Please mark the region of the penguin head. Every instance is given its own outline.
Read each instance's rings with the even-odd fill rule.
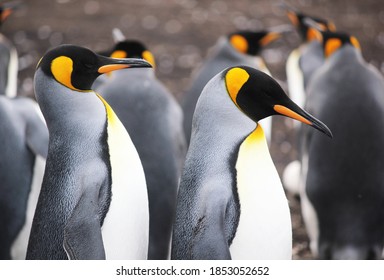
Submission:
[[[223,76],[228,94],[235,105],[244,113],[249,117],[256,122],[271,115],[281,115],[292,118],[317,129],[332,138],[332,134],[328,127],[295,104],[285,93],[278,83],[270,76],[260,71],[250,67],[244,66],[238,66],[226,69],[223,73]]]
[[[360,51],[361,47],[359,42],[356,37],[350,35],[346,33],[340,32],[321,32],[322,41],[324,53],[325,57],[329,57],[344,46],[348,45],[352,46],[358,50]]]
[[[123,59],[116,59],[99,55],[86,48],[73,45],[62,45],[48,51],[41,59],[37,65],[37,69],[39,68],[48,76],[52,77],[59,83],[70,89],[78,91],[90,91],[94,81],[99,75],[123,68],[144,67],[152,67],[149,63],[144,60],[135,58]]]
[[[321,30],[327,31],[335,31],[336,28],[333,22],[321,18],[310,16],[291,8],[288,8],[287,11],[288,18],[298,31],[303,41],[309,42],[315,39],[319,39],[318,34],[315,29],[308,23],[308,19],[316,23]]]
[[[228,35],[228,39],[232,47],[241,53],[252,55],[258,55],[263,47],[269,44],[277,39],[281,37],[281,35],[279,32],[271,31],[260,31],[256,32],[248,31],[242,31],[238,32],[235,32]]]
[[[156,66],[154,57],[152,53],[145,47],[145,45],[138,41],[134,40],[125,40],[118,42],[113,49],[109,57],[122,59],[123,58],[138,58],[146,60],[148,62],[154,67]]]
[[[4,3],[0,4],[0,24],[4,22],[12,13],[14,10],[18,8],[21,4],[22,3],[18,1],[14,1],[12,2]]]

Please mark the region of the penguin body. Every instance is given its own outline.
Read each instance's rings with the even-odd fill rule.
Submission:
[[[153,69],[126,69],[114,73],[97,90],[112,107],[129,133],[140,157],[146,178],[149,197],[150,220],[149,245],[148,259],[168,259],[178,186],[182,165],[185,159],[186,147],[184,133],[182,127],[182,110],[172,95],[156,77]],[[129,51],[133,46],[134,41],[126,40],[117,45],[115,51],[124,49],[133,56],[133,50]],[[142,45],[142,49],[136,56],[141,57],[146,48]]]
[[[1,118],[0,131],[0,203],[1,210],[0,219],[0,259],[25,258],[25,253],[26,249],[25,240],[27,238],[24,234],[20,239],[24,245],[16,241],[24,226],[28,229],[31,215],[33,215],[35,203],[33,202],[28,203],[29,197],[39,191],[39,183],[36,177],[41,176],[43,170],[38,168],[37,159],[41,158],[42,165],[47,154],[48,146],[48,132],[44,123],[40,118],[36,110],[37,106],[33,100],[21,97],[15,98],[9,98],[5,96],[0,96],[0,120]],[[16,254],[11,252],[16,250]]]
[[[255,124],[257,121],[273,114],[289,115],[288,111],[281,110],[274,104],[280,104],[298,110],[290,101],[276,81],[266,74],[249,67],[241,66],[228,68],[215,76],[205,87],[197,103],[193,121],[191,140],[180,184],[172,244],[172,259],[290,259],[292,247],[291,221],[287,200],[277,173],[270,156],[266,140],[260,124]]]
[[[197,101],[204,87],[210,79],[214,77],[216,74],[229,67],[239,65],[246,65],[260,70],[270,75],[270,73],[263,59],[259,54],[261,50],[262,46],[266,45],[270,42],[265,40],[263,44],[258,40],[262,41],[262,38],[269,38],[268,40],[273,41],[278,37],[277,33],[260,32],[249,32],[245,35],[240,32],[220,37],[215,46],[213,46],[204,62],[198,70],[193,75],[192,82],[190,87],[185,94],[182,101],[182,106],[184,114],[184,120],[183,124],[187,142],[188,143],[191,136],[192,124],[192,120]],[[239,36],[247,36],[247,34],[251,34],[260,38],[248,41],[248,45],[254,47],[253,51],[250,53],[244,50],[239,50],[246,47],[243,47],[242,37],[236,37]],[[271,119],[262,120],[267,135],[267,139],[270,139],[271,133],[271,128],[272,124]],[[267,36],[275,36],[273,38]],[[235,38],[235,40],[231,40],[231,38]]]
[[[17,93],[17,84],[18,62],[18,57],[16,48],[13,45],[4,35],[0,34],[0,95],[5,95],[9,97],[15,97]],[[9,2],[0,4],[0,26],[7,19],[12,12],[20,6],[20,2]]]
[[[0,94],[5,95],[9,97],[15,97],[17,90],[17,83],[18,61],[18,57],[17,52],[14,46],[4,36],[0,34]]]
[[[27,259],[145,259],[147,255],[148,237],[148,201],[145,180],[140,160],[127,132],[111,108],[105,100],[90,89],[93,82],[98,75],[121,68],[132,67],[150,67],[147,63],[136,60],[114,60],[99,56],[87,49],[70,45],[62,45],[48,52],[42,59],[35,73],[35,89],[36,97],[46,120],[50,135],[48,154],[42,187],[35,214],[28,246]]]
[[[311,243],[311,249],[315,256],[322,259],[374,259],[381,258],[383,248],[384,224],[384,214],[382,207],[384,200],[384,153],[382,147],[384,139],[384,80],[377,70],[373,70],[363,59],[354,37],[347,37],[349,42],[342,42],[340,35],[334,35],[329,39],[324,39],[325,53],[332,50],[323,66],[317,71],[308,87],[307,110],[323,119],[331,128],[335,136],[332,142],[302,128],[302,184],[301,191],[303,215]]]
[[[330,21],[320,18],[311,16],[303,13],[285,4],[287,14],[292,24],[297,30],[302,41],[300,45],[289,54],[286,64],[286,72],[289,96],[300,108],[305,106],[307,95],[307,87],[313,75],[321,66],[325,60],[322,45],[320,42],[321,37],[316,28],[320,28],[324,30],[335,30],[334,24]],[[287,165],[283,172],[283,184],[286,190],[298,197],[300,194],[300,173],[301,165],[300,160],[294,160]],[[297,133],[301,127],[300,123],[294,122],[293,127]],[[297,142],[299,153],[301,143]]]

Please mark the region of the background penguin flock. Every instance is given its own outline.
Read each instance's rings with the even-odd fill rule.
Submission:
[[[48,4],[28,3],[18,9],[2,26],[3,35],[17,48],[19,55],[19,75],[17,91],[18,98],[27,97],[26,103],[31,103],[31,109],[25,104],[25,111],[30,111],[43,132],[38,133],[40,144],[47,145],[47,129],[40,113],[36,113],[35,92],[33,88],[33,76],[37,62],[49,48],[68,43],[86,47],[97,53],[112,48],[111,31],[116,26],[122,29],[127,38],[142,43],[152,52],[155,62],[141,54],[135,57],[144,58],[157,67],[153,69],[134,69],[116,70],[128,73],[124,80],[129,81],[131,72],[135,82],[140,79],[141,72],[148,72],[164,90],[165,100],[180,107],[175,109],[171,123],[180,123],[181,108],[195,77],[192,73],[205,66],[214,52],[208,50],[221,38],[248,31],[260,32],[291,24],[293,28],[289,33],[284,30],[278,40],[258,53],[274,79],[278,80],[284,89],[289,89],[292,84],[286,80],[289,71],[285,64],[291,51],[301,44],[305,44],[294,29],[298,27],[292,20],[292,13],[300,13],[311,19],[302,23],[310,25],[311,33],[325,51],[331,53],[354,47],[360,54],[359,62],[364,66],[363,60],[372,64],[367,71],[375,77],[371,89],[379,107],[382,101],[378,92],[382,91],[383,48],[382,31],[379,27],[383,25],[382,9],[373,1],[350,3],[329,3],[319,6],[312,2],[290,1],[283,9],[279,3],[244,1],[235,4],[224,1],[177,1],[165,4],[161,0],[130,4],[126,9],[120,3],[96,1],[55,1]],[[307,198],[301,194],[298,200],[290,191],[286,192],[291,212],[293,232],[292,258],[296,259],[317,258],[360,258],[364,259],[381,258],[383,226],[373,226],[382,220],[382,214],[353,209],[355,220],[347,213],[331,222],[325,217],[331,213],[328,202],[317,202],[313,197],[318,187],[310,183],[312,190]],[[285,167],[293,160],[298,160],[300,169],[302,161],[309,164],[303,176],[296,167],[296,178],[292,181],[302,185],[304,176],[311,182],[321,183],[315,176],[327,177],[316,173],[316,161],[323,160],[316,157],[310,149],[312,141],[314,146],[323,147],[333,141],[339,133],[333,129],[332,113],[324,113],[314,105],[315,97],[299,105],[327,125],[335,136],[332,140],[303,126],[288,130],[297,125],[278,117],[273,117],[269,148],[273,162],[281,178]],[[302,85],[313,96],[322,91],[333,92],[332,85],[338,92],[341,86],[332,80],[330,88],[323,85],[330,79],[326,73],[329,66],[324,65],[318,73],[311,76],[319,79]],[[31,216],[26,209],[37,202],[37,196],[32,204],[27,198],[28,186],[24,193],[22,212],[29,217],[29,226],[24,222],[17,226],[19,231],[27,232],[31,225]],[[366,193],[356,190],[356,196],[350,196],[350,200],[358,200],[362,210],[368,205],[366,196],[373,197],[380,204],[380,194],[373,192]],[[319,19],[334,23],[327,27],[328,31],[334,31],[346,33],[341,41],[325,33],[325,29],[315,24]],[[26,251],[25,238],[19,234],[15,240],[24,244],[18,257],[13,257],[11,251],[16,252],[14,247],[1,258],[25,258]],[[185,157],[185,140],[180,135],[173,139],[180,150],[181,158]],[[168,164],[162,173],[172,170],[179,176],[185,161],[178,159],[180,166],[175,168]],[[44,167],[46,151],[39,154],[38,149],[29,147]],[[367,130],[355,130],[355,138],[372,130],[361,121],[360,126]],[[102,91],[103,87],[108,88],[107,83],[95,90],[109,103],[114,103]],[[349,227],[356,228],[367,227],[357,236],[350,235]],[[169,241],[169,246],[160,257],[154,254],[153,258],[169,258],[171,246]],[[370,184],[381,180],[379,175],[361,180]],[[118,105],[109,104],[124,124],[123,117],[119,117],[118,106],[123,103],[117,101]],[[377,160],[375,171],[381,167],[380,154],[376,152]],[[122,53],[109,52],[104,55],[119,57]],[[241,38],[236,36],[236,46],[243,46]],[[341,189],[339,193],[330,194],[332,198],[343,195]],[[324,224],[326,228],[332,228],[335,234],[323,230]],[[18,121],[17,126],[28,126],[28,123]],[[104,82],[114,78],[115,71]],[[378,130],[374,135],[379,139],[381,134]],[[83,214],[80,206],[73,208]],[[239,60],[239,64],[247,64],[246,60]],[[30,252],[29,258],[39,258]],[[82,257],[73,252],[72,258]],[[341,142],[336,150],[343,150]],[[372,219],[363,219],[364,215],[369,215]],[[370,236],[369,231],[375,231],[374,237]],[[334,42],[326,47],[325,41]],[[325,207],[328,211],[316,212]],[[322,167],[321,172],[331,172]],[[134,136],[127,129],[134,143]],[[345,209],[352,207],[345,202]],[[350,144],[352,151],[358,148]],[[292,99],[291,92],[284,90]],[[174,12],[170,18],[169,8]],[[335,224],[345,226],[338,229]],[[98,256],[104,256],[101,249]],[[328,63],[330,56],[323,60]],[[26,18],[31,19],[26,26]],[[109,20],[99,21],[103,17]],[[145,142],[139,140],[143,147]],[[348,220],[353,219],[352,226]],[[142,159],[144,174],[145,165]],[[330,104],[321,99],[324,104]],[[13,115],[6,116],[15,119]],[[337,174],[331,175],[337,179]],[[140,126],[131,129],[137,130]],[[31,164],[29,170],[35,165]],[[140,156],[139,146],[137,151]]]

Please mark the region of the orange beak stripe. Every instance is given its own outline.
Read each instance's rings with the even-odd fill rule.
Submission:
[[[312,125],[312,122],[311,122],[305,118],[301,116],[295,112],[284,106],[280,105],[275,105],[273,108],[275,111],[281,114],[299,121],[308,125]]]
[[[98,72],[102,74],[111,72],[112,71],[127,68],[131,67],[130,66],[125,64],[108,64],[110,65],[105,65],[100,67],[98,70]]]
[[[260,44],[263,46],[265,46],[281,37],[282,36],[278,33],[269,33],[260,40]]]

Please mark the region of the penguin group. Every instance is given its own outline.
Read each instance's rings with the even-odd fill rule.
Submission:
[[[293,66],[292,60],[287,60],[287,75],[302,77],[298,79],[293,78],[288,80],[291,95],[299,96],[304,108],[327,123],[335,136],[331,141],[320,137],[303,126],[298,127],[298,160],[288,165],[285,175],[289,184],[296,182],[296,190],[300,196],[302,215],[308,235],[312,254],[318,259],[381,259],[383,255],[384,242],[384,214],[382,207],[384,200],[384,154],[381,147],[384,140],[384,77],[375,67],[364,60],[358,39],[344,31],[336,31],[336,27],[329,21],[304,14],[289,6],[287,12],[293,24],[297,27],[299,32],[305,31],[307,38],[295,53],[297,65]]]
[[[384,78],[380,72],[364,60],[359,40],[345,31],[338,31],[331,20],[305,14],[292,6],[282,5],[293,27],[279,26],[257,30],[235,30],[220,36],[201,65],[191,75],[189,84],[179,101],[157,75],[157,58],[144,41],[125,37],[122,31],[114,30],[114,40],[108,50],[100,52],[81,45],[63,44],[48,49],[38,62],[34,74],[34,98],[17,96],[17,55],[11,43],[0,36],[0,259],[58,260],[221,260],[292,259],[293,243],[290,208],[285,189],[289,182],[297,189],[312,255],[320,259],[381,259],[384,247],[384,152],[381,146],[384,141]],[[286,172],[281,181],[269,149],[274,138],[271,116],[288,117],[296,123],[298,157],[292,172]],[[292,34],[295,27],[303,42],[286,59],[287,92],[267,67],[261,51],[276,41]],[[0,5],[0,19],[4,18],[16,5],[10,3]]]

